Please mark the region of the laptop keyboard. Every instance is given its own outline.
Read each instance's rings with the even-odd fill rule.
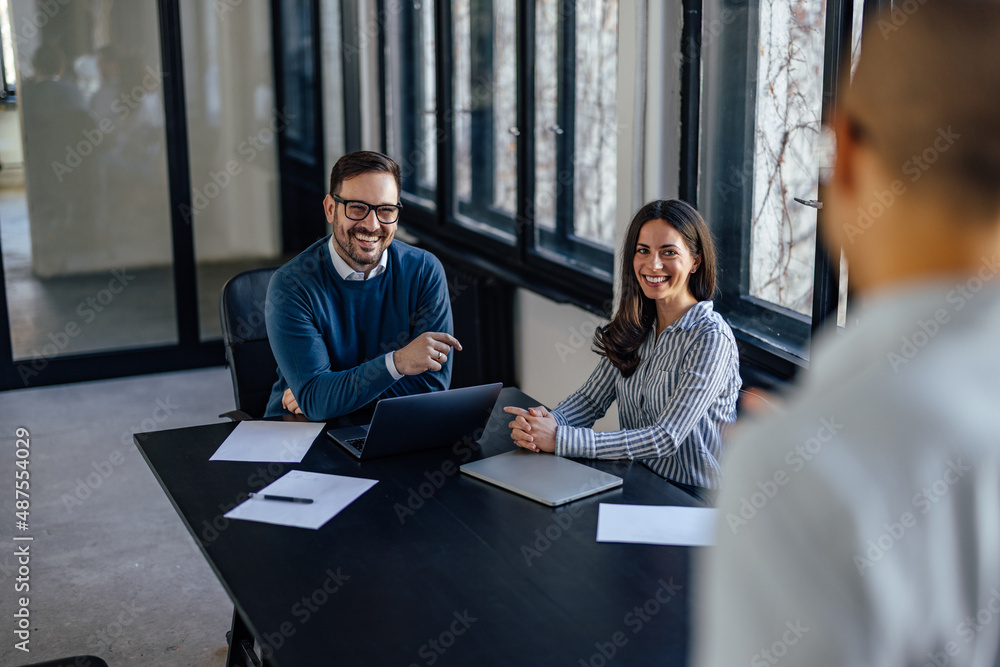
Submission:
[[[347,439],[346,442],[349,445],[356,448],[358,452],[362,452],[366,441],[366,437],[359,437],[357,438]]]

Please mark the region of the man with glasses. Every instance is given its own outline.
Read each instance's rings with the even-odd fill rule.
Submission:
[[[969,667],[1000,664],[1000,113],[1000,0],[923,0],[898,3],[864,23],[860,59],[853,81],[843,80],[832,126],[836,141],[835,167],[824,187],[820,232],[847,256],[852,289],[851,320],[841,333],[834,324],[816,344],[802,382],[778,415],[744,427],[730,443],[720,498],[717,545],[704,553],[693,664],[703,667],[752,665]]]
[[[443,265],[431,254],[393,239],[401,210],[399,166],[389,157],[369,150],[343,155],[332,169],[329,193],[322,204],[333,232],[278,269],[270,282],[265,311],[269,341],[278,364],[278,378],[272,390],[265,416],[298,413],[314,421],[324,421],[351,414],[380,398],[448,389],[451,373],[451,349],[462,350],[459,341],[454,338],[449,295]]]

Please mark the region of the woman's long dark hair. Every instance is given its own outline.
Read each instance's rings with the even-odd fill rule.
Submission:
[[[637,350],[656,321],[656,303],[644,295],[635,275],[633,261],[641,228],[650,221],[663,220],[672,226],[682,237],[693,256],[702,260],[698,268],[690,277],[688,285],[693,296],[699,301],[711,300],[716,288],[716,258],[711,233],[701,215],[691,205],[679,200],[657,200],[644,205],[636,214],[627,230],[622,248],[620,269],[621,287],[618,309],[608,325],[597,329],[594,338],[595,351],[608,358],[624,377],[630,377],[642,362]]]

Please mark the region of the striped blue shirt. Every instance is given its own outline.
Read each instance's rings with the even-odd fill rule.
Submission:
[[[585,385],[556,406],[552,413],[558,424],[555,454],[568,457],[611,459],[629,458],[639,460],[663,477],[685,484],[717,489],[721,472],[721,430],[736,419],[736,403],[741,384],[737,346],[731,329],[720,315],[714,312],[712,301],[700,301],[656,337],[652,328],[638,350],[641,362],[634,374],[625,379],[606,357],[602,358]],[[619,419],[623,430],[597,433],[591,428],[616,399],[618,403]]]

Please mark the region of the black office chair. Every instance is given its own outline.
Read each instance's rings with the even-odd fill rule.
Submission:
[[[220,296],[220,318],[227,363],[231,373],[235,401],[237,409],[220,415],[238,421],[263,417],[272,387],[277,378],[277,365],[267,337],[264,306],[269,282],[278,267],[268,267],[243,272],[233,277],[224,284]],[[226,637],[230,647],[226,666],[259,664],[253,650],[253,636],[235,609],[232,626]]]
[[[72,657],[30,664],[24,667],[108,667],[108,664],[103,660],[97,657],[88,655],[81,655]]]
[[[278,267],[268,267],[243,272],[233,277],[223,286],[220,296],[220,316],[227,363],[231,373],[237,410],[221,414],[236,421],[263,417],[272,387],[277,378],[277,366],[267,336],[264,305],[269,281]]]

